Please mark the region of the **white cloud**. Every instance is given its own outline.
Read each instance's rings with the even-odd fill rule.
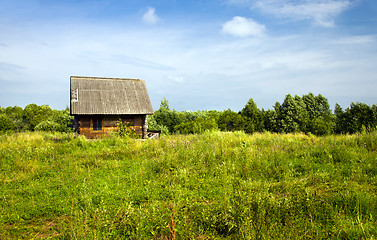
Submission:
[[[153,8],[149,7],[147,11],[147,12],[144,13],[142,18],[143,22],[150,24],[156,24],[159,20],[160,19],[156,13],[155,12],[155,8]]]
[[[233,19],[223,24],[222,28],[222,32],[226,34],[228,34],[239,37],[255,36],[260,37],[258,36],[263,36],[266,30],[265,26],[260,24],[256,22],[253,19],[249,18],[249,19],[242,17],[238,16],[234,16]]]
[[[291,19],[296,20],[311,20],[314,24],[319,25],[325,27],[334,27],[334,19],[353,4],[350,0],[284,0],[258,0],[253,7],[261,10],[266,13],[274,15],[278,17]]]

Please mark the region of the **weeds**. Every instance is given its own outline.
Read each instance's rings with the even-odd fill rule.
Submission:
[[[112,239],[211,239],[230,238],[253,239],[300,239],[304,238],[327,239],[375,239],[377,235],[377,167],[377,133],[370,133],[351,135],[318,137],[299,134],[274,134],[270,133],[247,135],[242,132],[230,133],[214,132],[185,136],[180,135],[168,136],[160,140],[143,142],[133,139],[114,136],[94,141],[68,134],[34,133],[0,135],[0,239],[39,238]]]

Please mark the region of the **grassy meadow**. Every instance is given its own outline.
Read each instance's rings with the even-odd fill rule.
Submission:
[[[67,134],[41,133],[19,133],[0,136],[0,239],[44,239],[48,238],[65,239],[377,239],[377,132],[351,135],[334,135],[322,137],[300,134],[274,134],[268,133],[248,135],[241,132],[221,132],[215,131],[196,135],[171,135],[158,140],[141,141],[127,138],[111,137],[93,141]]]

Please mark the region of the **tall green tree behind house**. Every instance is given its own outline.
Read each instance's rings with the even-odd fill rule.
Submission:
[[[171,133],[175,132],[174,131],[175,126],[179,125],[182,121],[179,114],[176,110],[171,110],[167,99],[165,97],[161,102],[160,107],[154,114],[154,118],[157,124],[161,126],[165,126],[169,131]]]

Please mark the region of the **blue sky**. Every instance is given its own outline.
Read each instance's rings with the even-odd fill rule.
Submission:
[[[168,99],[171,107],[180,110],[224,110],[230,108],[235,111],[241,110],[249,98],[253,98],[259,108],[271,109],[276,101],[282,102],[286,94],[301,95],[309,93],[321,94],[329,100],[332,110],[337,102],[345,109],[353,102],[363,102],[371,105],[377,103],[377,1],[373,0],[210,0],[194,1],[172,0],[153,1],[135,0],[122,1],[118,0],[0,0],[0,106],[25,106],[30,103],[47,104],[56,109],[63,109],[69,105],[69,76],[88,76],[137,78],[145,80],[154,109],[158,109],[160,102],[164,97]]]

